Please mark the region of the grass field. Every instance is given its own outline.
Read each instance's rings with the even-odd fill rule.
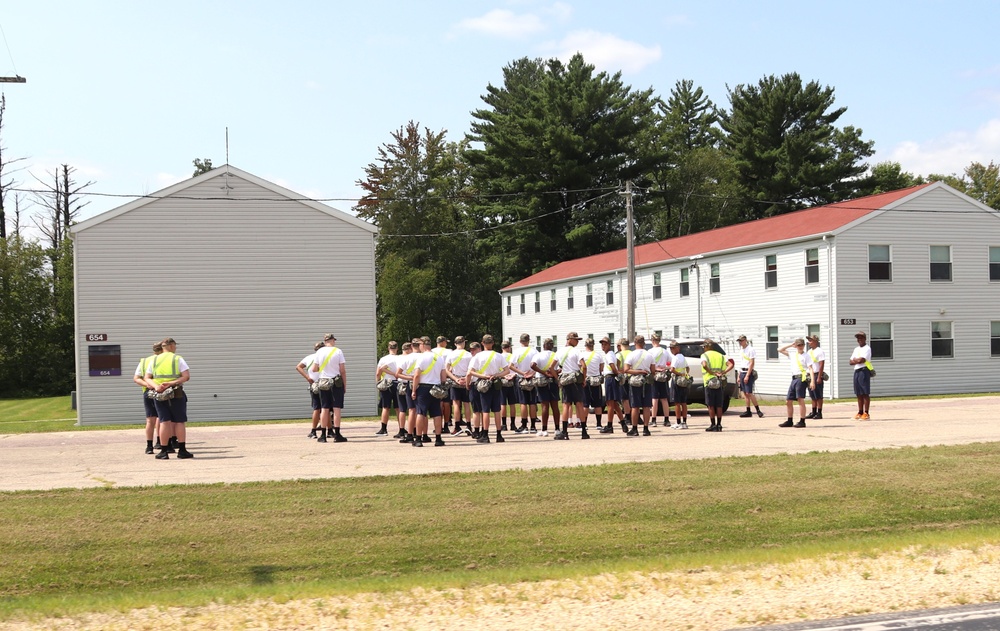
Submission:
[[[3,493],[0,517],[0,617],[126,608],[148,604],[194,604],[264,595],[278,599],[367,590],[396,590],[415,586],[463,586],[586,575],[605,571],[691,568],[785,560],[835,552],[898,549],[911,544],[970,544],[1000,541],[1000,501],[996,445],[977,445],[597,466],[551,470],[125,489],[101,489]]]

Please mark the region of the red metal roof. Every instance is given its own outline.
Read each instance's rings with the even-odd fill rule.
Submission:
[[[924,184],[908,188],[788,213],[634,247],[636,267],[709,253],[828,233],[838,229],[930,185]],[[627,265],[627,251],[623,249],[563,262],[504,287],[502,291],[626,269]]]

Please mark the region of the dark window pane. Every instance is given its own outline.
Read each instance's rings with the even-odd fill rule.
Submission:
[[[507,307],[506,312],[507,310],[507,315],[510,316],[512,315],[512,309],[511,305],[508,304]]]
[[[592,307],[593,305],[593,296],[589,294],[586,297],[586,306],[588,307]]]
[[[552,311],[556,311],[556,300],[551,300],[550,303],[550,310]]]
[[[953,357],[953,339],[932,339],[932,357]]]
[[[870,345],[873,359],[893,359],[893,340],[871,340]]]
[[[680,297],[685,297],[689,296],[689,282],[681,282],[680,285]]]
[[[574,307],[574,298],[570,296],[567,300],[567,308],[571,311]]]
[[[869,262],[869,281],[883,281],[887,282],[892,280],[892,263]]]
[[[765,272],[765,288],[772,288],[777,287],[777,270],[773,271],[769,271]]]
[[[1000,338],[991,338],[991,356],[1000,356]]]
[[[710,278],[710,293],[720,293],[721,289],[720,278]]]
[[[810,265],[805,268],[805,279],[806,284],[819,283],[819,270],[818,265]]]
[[[657,285],[654,285],[652,289],[653,289],[653,300],[657,300],[661,299],[661,286]]]
[[[951,268],[951,263],[930,263],[930,277],[932,281],[949,281],[952,279]]]
[[[989,277],[991,281],[1000,281],[1000,263],[990,263],[989,268]]]
[[[526,310],[525,305],[524,303],[521,303],[520,308],[520,314],[525,314]]]
[[[608,292],[607,294],[606,292],[606,304],[609,305],[613,305],[614,303],[614,295],[612,292]]]
[[[779,355],[778,350],[778,342],[766,342],[766,358],[770,360],[777,360]]]

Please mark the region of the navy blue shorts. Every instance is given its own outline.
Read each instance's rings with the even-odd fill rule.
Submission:
[[[515,378],[515,387],[517,399],[517,402],[526,405],[533,405],[537,403],[537,399],[536,390],[533,389],[529,391],[524,390],[520,388],[520,383],[523,383],[523,378],[519,376]]]
[[[536,388],[539,402],[543,403],[552,402],[558,402],[559,400],[558,386],[556,382],[551,382],[547,385]]]
[[[147,390],[143,390],[142,393],[144,405],[145,414],[146,418],[158,417],[158,415],[156,410],[155,401],[147,396]]]
[[[493,413],[501,411],[502,399],[502,393],[497,389],[492,387],[486,392],[480,392],[476,389],[475,393],[479,402],[479,412]]]
[[[396,388],[397,396],[398,410],[401,412],[407,412],[414,407],[414,403],[410,397],[409,382],[399,381]]]
[[[517,403],[517,387],[511,381],[512,385],[508,387],[501,387],[502,399],[503,403],[508,406],[513,405]]]
[[[866,368],[862,368],[854,371],[853,382],[854,392],[856,396],[870,396],[870,371]]]
[[[164,401],[155,401],[155,406],[158,418],[163,422],[172,422],[183,423],[187,422],[187,400],[186,393],[182,392],[180,396]]]
[[[320,390],[320,404],[322,409],[330,409],[337,408],[342,409],[344,404],[344,396],[345,392],[343,387],[333,387],[328,390]]]
[[[660,382],[654,380],[652,384],[652,399],[665,399],[669,400],[669,382]]]
[[[606,401],[612,401],[621,402],[623,399],[623,390],[615,375],[605,375],[605,397]]]
[[[379,398],[382,409],[391,409],[398,406],[397,399],[396,384],[395,383],[387,389],[379,391]]]
[[[824,397],[823,393],[825,384],[825,382],[821,382],[812,387],[808,389],[810,398],[814,401],[823,399]]]
[[[802,381],[800,375],[794,375],[787,391],[786,400],[791,401],[805,398],[807,387]]]
[[[705,406],[713,408],[720,408],[724,407],[725,388],[712,389],[705,387]]]
[[[311,387],[309,391],[311,402],[311,410],[317,410],[321,409],[321,404],[320,397],[318,393],[312,392]]]
[[[424,415],[431,418],[435,418],[442,415],[441,406],[441,401],[429,393],[433,384],[420,384],[417,389],[416,408],[417,415]]]
[[[561,388],[562,398],[562,402],[572,404],[580,403],[584,402],[583,393],[579,384],[574,382]]]
[[[753,393],[753,390],[756,379],[751,372],[744,371],[740,373],[740,377],[739,386],[741,391],[745,393]]]
[[[650,384],[647,383],[641,386],[633,386],[629,385],[628,390],[628,399],[632,408],[652,407],[652,390]]]
[[[674,386],[673,393],[673,402],[676,404],[687,404],[688,400],[688,387],[681,388]]]
[[[603,408],[605,403],[601,386],[588,386],[584,386],[584,403],[587,408]]]
[[[450,397],[451,401],[456,402],[470,402],[470,394],[468,389],[463,387],[452,387],[450,390]]]

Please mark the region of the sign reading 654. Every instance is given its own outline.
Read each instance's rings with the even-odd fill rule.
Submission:
[[[87,342],[97,342],[108,341],[108,334],[87,334],[85,337]]]

